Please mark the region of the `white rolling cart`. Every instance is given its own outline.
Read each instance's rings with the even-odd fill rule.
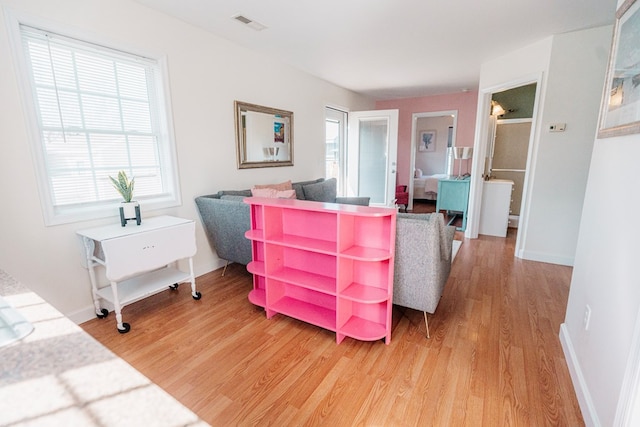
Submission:
[[[123,226],[116,224],[80,230],[76,233],[82,238],[92,289],[94,303],[97,317],[104,318],[109,312],[99,304],[101,299],[112,302],[116,314],[117,328],[121,334],[130,331],[130,325],[122,321],[121,311],[123,306],[154,294],[165,288],[177,289],[179,282],[191,282],[191,294],[194,299],[199,300],[202,296],[196,289],[192,258],[196,254],[195,231],[195,221],[169,216],[159,216],[146,219],[139,225]],[[95,267],[102,265],[110,285],[99,289],[96,277]],[[188,259],[189,271],[185,272],[173,266],[175,262],[182,259]]]

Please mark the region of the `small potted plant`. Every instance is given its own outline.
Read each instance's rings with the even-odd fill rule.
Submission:
[[[135,178],[129,179],[124,171],[118,171],[117,179],[110,176],[109,177],[114,187],[120,194],[124,198],[119,209],[120,213],[121,225],[126,226],[128,220],[136,220],[138,226],[141,222],[139,202],[132,200]]]

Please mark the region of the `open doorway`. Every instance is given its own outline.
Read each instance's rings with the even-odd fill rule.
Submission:
[[[511,214],[511,226],[517,225],[515,255],[519,256],[526,232],[529,203],[530,182],[533,178],[531,172],[531,167],[536,147],[536,116],[540,84],[540,79],[514,82],[509,86],[494,87],[483,91],[479,101],[479,117],[483,121],[478,123],[478,129],[482,138],[476,140],[469,206],[470,225],[465,232],[465,237],[474,238],[483,233],[479,224],[490,215],[496,215],[486,199],[490,199],[485,193],[485,189],[491,186],[491,181],[502,180],[516,182],[521,189],[517,189],[520,200],[509,191],[506,206],[500,213],[505,232],[509,223],[509,214]],[[503,130],[508,130],[504,134],[504,144],[498,149],[505,158],[494,160],[496,134]],[[514,134],[523,134],[528,141],[511,144],[514,140]],[[526,151],[526,158],[520,153],[509,160],[514,151]],[[495,103],[500,105],[502,111],[496,114]],[[514,219],[514,212],[519,213]],[[501,144],[499,135],[497,143]]]
[[[453,162],[451,147],[455,146],[458,110],[414,113],[412,117],[412,135],[410,164],[408,182],[409,201],[408,210],[413,210],[414,201],[429,201],[435,203],[437,196],[437,188],[438,180],[452,174]]]
[[[503,114],[495,115],[496,120],[491,122],[494,127],[493,140],[489,142],[490,146],[487,152],[484,174],[488,181],[499,180],[512,182],[512,190],[509,203],[508,222],[508,227],[518,228],[525,180],[527,169],[528,150],[532,134],[533,111],[537,84],[532,83],[492,94],[492,105],[503,109]],[[480,234],[484,234],[481,227]]]
[[[339,196],[369,196],[371,206],[392,206],[394,202],[397,164],[398,114],[398,109],[349,112],[327,106],[325,110],[325,178],[335,178],[337,182],[337,191]]]

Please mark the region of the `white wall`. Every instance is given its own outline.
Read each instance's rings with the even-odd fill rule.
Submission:
[[[572,372],[583,412],[589,425],[634,425],[619,419],[615,422],[616,410],[631,402],[627,393],[621,394],[625,378],[632,373],[638,362],[632,358],[631,363],[627,365],[629,358],[637,348],[632,346],[640,304],[640,280],[638,275],[640,230],[635,221],[635,215],[640,209],[640,179],[637,172],[637,162],[640,157],[640,136],[636,134],[617,138],[596,139],[594,144],[579,232],[572,280],[565,322],[561,329],[561,337]],[[584,330],[583,321],[586,304],[592,309],[589,330]]]
[[[328,104],[353,109],[373,109],[373,101],[320,80],[278,62],[267,56],[249,51],[180,21],[129,0],[62,0],[53,2],[46,0],[0,0],[0,4],[20,14],[25,13],[71,30],[116,43],[166,53],[168,61],[173,114],[183,206],[172,209],[144,213],[142,217],[163,214],[176,215],[196,220],[198,254],[194,259],[196,274],[200,275],[221,265],[206,239],[193,201],[195,197],[225,189],[248,189],[252,184],[316,178],[324,175],[324,107]],[[44,227],[23,111],[4,19],[0,23],[0,171],[2,206],[0,210],[0,267],[45,298],[57,308],[78,322],[92,312],[88,273],[81,265],[75,230],[117,221],[117,218],[48,227]],[[294,167],[237,170],[236,163],[233,100],[237,100],[294,111]]]
[[[597,118],[612,28],[608,26],[552,36],[482,65],[480,87],[476,141],[486,141],[487,130],[483,118],[488,112],[484,95],[532,82],[538,82],[538,99],[533,121],[534,137],[530,149],[530,155],[524,196],[526,201],[521,217],[516,253],[521,258],[567,265],[573,265],[578,228]],[[470,204],[472,208],[469,220],[471,224],[469,233],[473,238],[479,221],[480,189],[472,184]],[[474,163],[476,180],[483,169],[484,152],[479,152],[481,144],[477,142]],[[551,122],[567,123],[566,131],[562,133],[550,133],[546,129]]]
[[[538,116],[540,132],[538,141],[534,180],[531,188],[527,227],[522,258],[568,265],[573,265],[579,225],[597,121],[613,27],[607,26],[553,36],[550,62],[546,82],[545,96]],[[566,131],[555,133],[547,131],[550,123],[567,123]]]
[[[539,104],[544,98],[546,83],[546,72],[549,66],[552,44],[552,36],[544,39],[515,51],[482,64],[480,74],[476,127],[474,139],[474,149],[472,175],[470,190],[468,219],[467,224],[466,237],[478,238],[482,196],[482,175],[484,171],[489,136],[490,94],[534,82],[538,82]],[[538,135],[540,134],[539,123],[534,120],[532,127],[536,136],[529,149],[532,153],[528,169],[530,175],[535,163],[535,148],[538,144]],[[521,212],[521,220],[519,234],[523,233],[526,225],[523,220],[524,212]]]

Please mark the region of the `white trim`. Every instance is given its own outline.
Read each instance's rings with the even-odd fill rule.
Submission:
[[[383,109],[385,110],[353,111],[349,113],[348,118],[347,157],[347,179],[351,179],[350,184],[357,188],[357,192],[356,196],[361,195],[362,187],[360,180],[360,174],[353,171],[360,171],[360,157],[359,153],[361,140],[360,135],[360,123],[369,121],[382,120],[386,121],[387,125],[387,144],[385,154],[386,158],[385,173],[386,171],[384,203],[376,202],[372,196],[371,206],[391,207],[395,206],[395,191],[397,179],[397,153],[399,118],[399,109]]]
[[[529,251],[522,249],[517,249],[515,252],[515,257],[523,259],[533,261],[542,262],[561,265],[570,266],[574,266],[574,258],[572,257],[555,256],[555,255],[544,252]]]
[[[526,165],[526,171],[524,179],[522,198],[520,209],[520,223],[522,226],[518,228],[518,232],[516,237],[515,252],[517,254],[523,252],[526,244],[531,206],[532,192],[532,187],[535,180],[536,167],[539,148],[539,142],[541,133],[539,116],[541,115],[541,104],[540,100],[542,96],[544,74],[540,73],[535,80],[530,80],[527,84],[536,83],[536,88],[532,113],[530,137]],[[570,264],[563,265],[573,265],[573,259],[571,259]]]
[[[474,155],[472,159],[472,165],[467,226],[465,233],[465,238],[478,238],[483,186],[483,176],[488,143],[488,134],[490,119],[490,105],[492,94],[535,83],[536,87],[532,117],[531,121],[532,125],[527,157],[526,172],[524,181],[519,225],[516,239],[515,256],[523,253],[526,241],[531,200],[531,188],[534,178],[540,130],[538,124],[543,95],[544,73],[540,72],[497,85],[482,89],[479,91],[476,124],[476,129],[474,137]]]
[[[640,312],[638,312],[636,319],[634,330],[624,376],[613,425],[616,426],[637,426],[640,421]]]
[[[571,341],[569,332],[565,323],[561,324],[559,337],[565,357],[576,395],[582,414],[586,427],[598,427],[601,425],[592,399],[579,363],[578,359]]]
[[[96,318],[96,307],[92,304],[86,306],[83,308],[67,314],[64,316],[66,317],[76,324],[81,324]],[[110,313],[114,310],[113,304],[105,300],[101,300],[101,307],[107,309]]]
[[[339,109],[328,104],[324,109],[325,123],[324,129],[325,133],[324,139],[325,143],[324,168],[326,172],[326,142],[327,138],[326,131],[326,123],[327,119],[331,119],[336,120],[339,124],[339,139],[340,137],[338,148],[338,164],[339,176],[337,177],[338,181],[338,186],[337,190],[338,196],[346,196],[347,192],[347,177],[346,173],[347,165],[346,153],[347,149],[348,127],[348,118],[349,114],[347,110],[343,109]]]
[[[35,148],[41,144],[36,109],[34,104],[33,93],[27,71],[28,67],[22,46],[21,24],[41,29],[82,41],[155,60],[159,69],[161,89],[157,95],[162,98],[157,100],[164,108],[165,113],[161,127],[166,145],[166,158],[161,158],[161,163],[170,166],[168,171],[163,167],[163,177],[167,179],[166,187],[167,193],[147,200],[139,200],[144,212],[182,205],[174,130],[173,127],[167,55],[131,46],[99,36],[88,31],[54,23],[39,17],[15,11],[4,5],[3,11],[13,58],[15,73],[21,97],[23,113],[26,123],[31,154],[39,189],[38,193],[41,205],[45,225],[50,226],[86,220],[111,217],[117,212],[118,201],[91,204],[91,207],[55,208],[52,204],[48,189],[49,183],[42,151]]]
[[[500,125],[501,124],[509,124],[528,123],[532,123],[534,119],[530,118],[518,118],[516,119],[500,119],[496,120],[496,124]]]
[[[483,176],[485,165],[487,149],[489,145],[488,136],[489,125],[491,120],[490,107],[491,95],[494,91],[490,88],[479,92],[477,106],[477,113],[473,147],[474,151],[472,159],[472,163],[467,218],[467,226],[465,232],[465,238],[478,238],[479,232],[479,219],[480,215],[483,185]]]
[[[413,210],[413,200],[414,174],[416,155],[417,141],[416,143],[417,121],[419,118],[434,117],[453,116],[453,121],[452,146],[455,146],[457,134],[457,130],[458,110],[445,110],[441,111],[412,113],[412,124],[411,145],[409,171],[407,190],[409,194],[409,203],[407,207],[409,211]],[[446,171],[447,174],[451,174],[451,171]]]

